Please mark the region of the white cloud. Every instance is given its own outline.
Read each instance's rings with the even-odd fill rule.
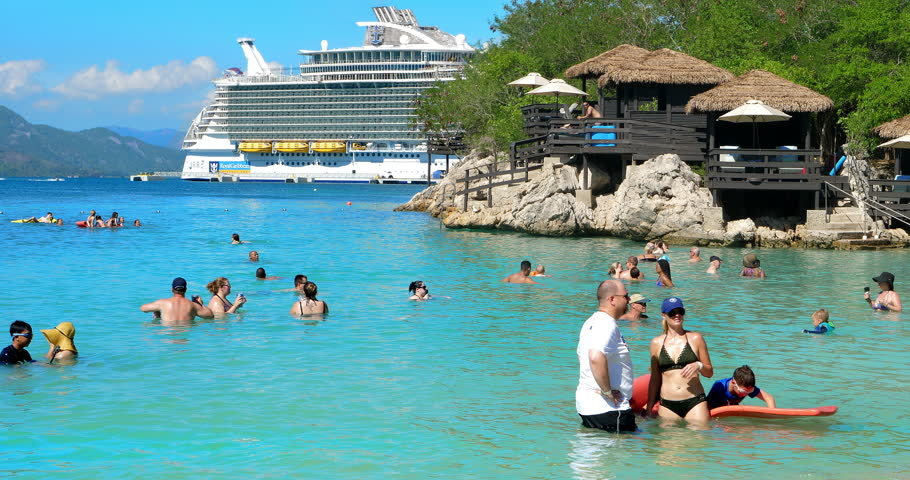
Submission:
[[[32,76],[46,68],[46,63],[42,60],[13,60],[0,64],[0,95],[16,96],[39,92],[43,90],[42,86],[31,78]]]
[[[32,107],[39,110],[50,111],[54,111],[58,109],[61,102],[56,99],[43,98],[45,99],[40,99],[33,103]]]
[[[215,61],[209,57],[202,56],[197,58],[188,64],[178,60],[171,61],[164,65],[157,65],[145,70],[138,69],[131,72],[120,71],[117,61],[108,61],[103,71],[94,65],[73,75],[63,83],[53,88],[53,90],[66,96],[96,99],[104,95],[112,95],[139,92],[162,92],[175,90],[182,87],[212,80],[217,72]]]
[[[133,99],[129,104],[127,108],[128,113],[133,114],[137,114],[142,112],[145,103],[143,99]]]

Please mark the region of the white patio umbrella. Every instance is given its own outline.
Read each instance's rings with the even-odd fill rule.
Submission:
[[[908,134],[878,145],[878,148],[883,148],[887,147],[901,149],[910,149],[910,134]]]
[[[540,74],[536,72],[531,72],[526,75],[507,84],[512,86],[529,87],[537,87],[545,85],[549,82],[547,79]]]
[[[734,123],[744,123],[751,122],[753,125],[753,148],[757,145],[758,138],[757,131],[757,123],[784,121],[790,119],[791,116],[781,111],[766,105],[761,100],[749,100],[742,105],[718,117],[718,120]]]
[[[554,79],[545,84],[526,93],[529,95],[555,95],[556,99],[556,108],[558,111],[559,99],[559,94],[574,96],[587,96],[587,93],[566,83],[563,79]]]

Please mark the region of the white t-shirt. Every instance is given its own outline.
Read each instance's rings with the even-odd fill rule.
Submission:
[[[629,409],[633,383],[633,375],[631,357],[628,347],[613,318],[605,312],[598,311],[585,321],[580,331],[577,352],[579,363],[579,382],[576,392],[576,409],[580,415],[595,415],[611,411]],[[616,405],[611,397],[605,397],[592,374],[588,354],[591,349],[602,352],[606,357],[609,376],[612,385],[603,385],[605,391],[616,388],[622,392],[621,404]]]

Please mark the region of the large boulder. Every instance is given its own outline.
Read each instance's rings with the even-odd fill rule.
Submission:
[[[701,210],[713,206],[710,191],[700,186],[702,179],[674,154],[664,154],[649,160],[631,170],[629,175],[613,195],[598,197],[594,217],[595,228],[606,234],[639,240],[660,238],[684,232],[687,237],[700,232],[703,219]]]

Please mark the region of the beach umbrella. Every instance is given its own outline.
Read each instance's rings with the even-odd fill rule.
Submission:
[[[559,98],[559,94],[574,96],[587,96],[587,93],[566,83],[563,79],[554,79],[545,84],[526,93],[530,95],[555,95],[556,99],[556,109],[558,112]]]
[[[531,72],[526,75],[507,84],[511,86],[530,87],[537,87],[545,85],[549,82],[545,77],[536,72]]]
[[[878,148],[883,148],[887,147],[899,149],[910,149],[910,134],[908,134],[878,145]]]
[[[760,100],[748,100],[742,105],[718,117],[718,120],[734,123],[747,123],[751,122],[753,125],[753,147],[757,146],[758,139],[757,128],[757,123],[784,121],[790,119],[791,116],[781,111],[766,105]]]

